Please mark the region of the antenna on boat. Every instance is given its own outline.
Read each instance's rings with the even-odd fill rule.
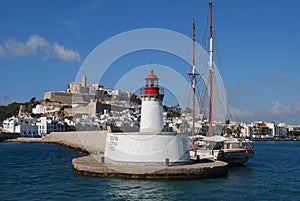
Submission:
[[[190,76],[191,80],[193,93],[192,98],[192,136],[196,135],[195,134],[195,103],[196,85],[196,76],[200,74],[196,73],[195,64],[195,30],[195,21],[193,17],[192,24],[192,72],[188,74]]]
[[[209,110],[209,136],[212,136],[213,132],[212,131],[212,123],[213,109],[212,111],[213,103],[213,67],[213,41],[212,24],[212,0],[210,0],[209,3],[210,22],[210,32],[209,36],[210,42],[209,61],[209,70],[210,76],[209,80],[210,84],[210,93]]]

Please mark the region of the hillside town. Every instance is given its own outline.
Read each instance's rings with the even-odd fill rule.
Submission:
[[[2,131],[8,133],[19,133],[21,137],[30,137],[35,138],[42,137],[53,132],[60,132],[88,130],[104,130],[110,127],[122,131],[139,131],[141,101],[139,97],[133,93],[116,89],[110,89],[98,84],[87,85],[87,79],[83,75],[81,82],[73,82],[68,85],[66,90],[61,92],[45,92],[43,100],[30,100],[31,107],[21,104],[17,115],[4,119],[2,123]],[[218,130],[220,135],[242,137],[254,140],[299,140],[300,125],[288,125],[284,123],[266,122],[262,120],[248,123],[240,122],[235,122],[227,120],[226,122],[214,122],[213,126]],[[164,106],[164,130],[170,131],[191,133],[192,123],[192,117],[191,110],[172,106]],[[196,115],[195,132],[200,135],[206,135],[208,128],[208,121],[201,114]]]

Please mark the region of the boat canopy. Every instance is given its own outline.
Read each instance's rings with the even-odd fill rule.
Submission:
[[[216,136],[218,135],[210,137],[205,137],[204,136],[203,141],[216,142],[223,142],[227,140],[228,140],[228,139],[222,136]]]

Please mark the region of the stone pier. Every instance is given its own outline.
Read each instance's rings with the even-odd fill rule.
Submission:
[[[143,179],[200,179],[207,178],[222,177],[227,176],[228,170],[228,164],[224,162],[220,161],[193,162],[186,164],[167,166],[162,165],[158,166],[151,166],[134,164],[120,165],[116,166],[109,164],[105,164],[101,163],[92,156],[83,156],[85,157],[73,158],[72,163],[74,170],[84,175],[89,176],[102,177],[109,178],[116,177],[120,178]],[[147,167],[150,170],[147,173]]]

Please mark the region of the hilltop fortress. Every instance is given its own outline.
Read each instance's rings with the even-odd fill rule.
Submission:
[[[122,110],[130,108],[130,100],[133,94],[131,92],[116,90],[118,89],[110,89],[98,84],[87,85],[87,78],[83,74],[81,82],[73,82],[68,85],[66,91],[60,92],[45,92],[44,97],[44,101],[55,102],[67,105],[72,106],[72,108],[66,108],[64,111],[71,115],[78,114],[103,114],[105,110],[111,111],[111,107],[114,107],[114,110]]]

